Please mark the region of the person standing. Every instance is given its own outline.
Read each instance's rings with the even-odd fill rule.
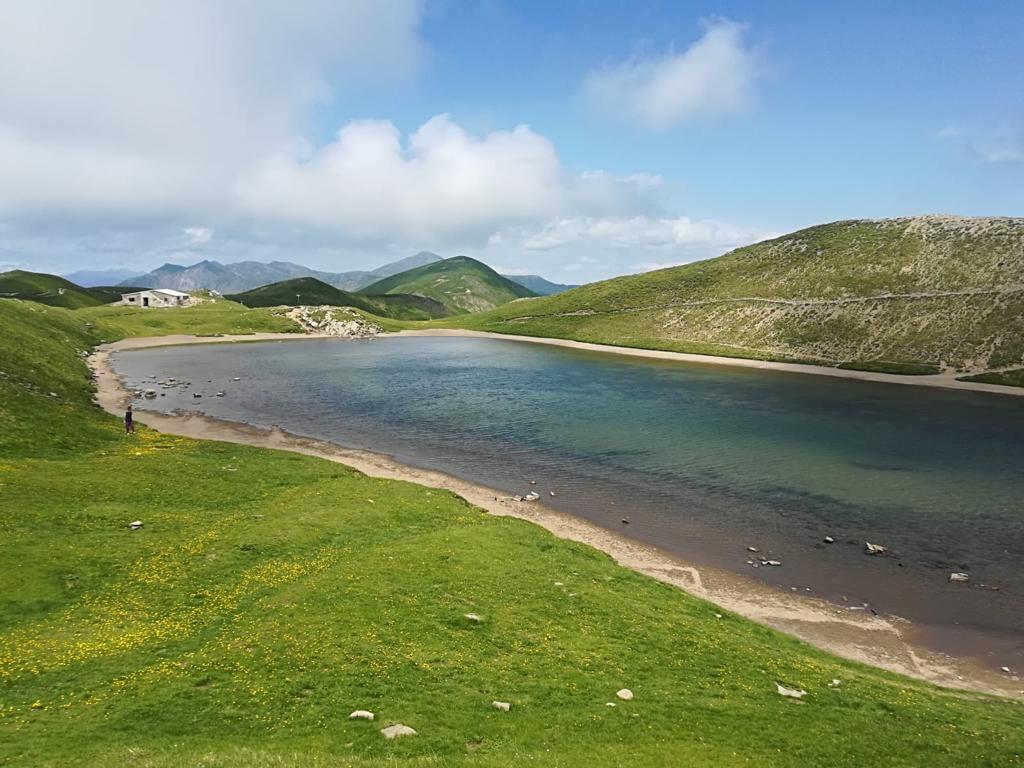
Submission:
[[[134,426],[132,405],[129,402],[124,416],[125,434],[134,434],[135,430]]]

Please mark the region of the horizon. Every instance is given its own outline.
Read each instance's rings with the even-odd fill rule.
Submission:
[[[747,244],[829,221],[927,215],[1018,216],[1024,213],[1024,102],[1009,97],[1024,58],[1017,43],[1024,29],[1024,7],[999,0],[978,7],[896,8],[877,2],[842,8],[792,3],[769,8],[737,0],[676,6],[607,2],[596,15],[590,7],[501,2],[442,4],[402,0],[383,6],[365,0],[266,2],[243,18],[226,7],[197,3],[137,6],[110,0],[84,8],[70,2],[6,4],[0,11],[0,269],[63,274],[111,268],[146,273],[166,263],[281,261],[331,273],[370,270],[420,251],[468,255],[504,274],[533,274],[558,283],[577,284],[710,258]]]

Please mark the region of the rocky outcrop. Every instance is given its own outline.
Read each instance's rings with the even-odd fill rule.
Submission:
[[[346,307],[319,307],[300,306],[292,308],[282,308],[281,314],[295,321],[308,332],[347,338],[371,338],[383,332],[383,328],[369,320],[356,310]]]

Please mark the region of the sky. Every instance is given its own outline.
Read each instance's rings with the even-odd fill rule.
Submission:
[[[285,260],[332,272],[369,268],[423,250],[478,258],[502,271],[577,283],[706,258],[761,239],[832,220],[928,214],[1024,216],[1024,4],[1020,0],[804,2],[393,0],[9,0],[0,5],[0,267],[66,273],[81,269],[125,268],[143,272],[167,262]]]

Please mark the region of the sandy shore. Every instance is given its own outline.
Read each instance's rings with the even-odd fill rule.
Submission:
[[[958,373],[952,372],[930,375],[906,375],[844,369],[804,364],[777,362],[616,346],[560,339],[457,329],[426,329],[422,330],[408,330],[382,335],[386,336],[467,337],[489,338],[524,342],[618,355],[679,362],[729,366],[886,383],[1024,396],[1024,388],[957,380]]]
[[[296,436],[277,428],[267,429],[192,413],[172,415],[138,409],[135,421],[169,434],[289,451],[341,463],[374,477],[401,480],[450,491],[494,515],[511,516],[537,524],[561,538],[584,543],[610,555],[620,565],[672,585],[744,617],[789,634],[839,656],[945,686],[1020,698],[1024,696],[1021,680],[991,671],[969,660],[952,658],[917,646],[907,638],[912,626],[901,618],[853,612],[818,598],[797,596],[728,571],[697,565],[537,502],[516,502],[505,493],[443,473],[401,464],[389,456],[361,450],[348,449],[330,442]],[[99,347],[88,361],[96,377],[96,400],[105,410],[120,417],[131,396],[110,366],[111,352],[181,344],[307,339],[315,337],[292,334],[254,334],[242,336],[204,337],[178,336],[129,339]],[[557,345],[605,351],[601,346],[566,342]],[[650,357],[691,358],[670,353],[651,353]],[[511,337],[533,342],[558,342],[524,337]],[[492,335],[463,332],[439,335]],[[768,368],[778,364],[757,364]]]

